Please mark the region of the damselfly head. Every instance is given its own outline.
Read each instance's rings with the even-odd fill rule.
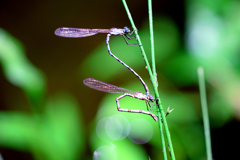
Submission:
[[[152,102],[156,101],[155,100],[153,95],[149,94],[149,100]]]
[[[130,29],[126,26],[124,28],[124,32],[126,33],[130,33]]]

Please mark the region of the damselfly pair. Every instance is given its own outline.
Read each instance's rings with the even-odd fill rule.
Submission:
[[[111,52],[109,42],[111,34],[112,35],[122,35],[124,38],[127,44],[129,44],[126,39],[131,39],[135,37],[135,35],[131,37],[129,37],[133,34],[128,27],[124,27],[123,29],[116,28],[106,29],[90,29],[76,28],[63,27],[56,29],[55,34],[55,35],[63,37],[76,38],[85,37],[94,35],[98,33],[107,33],[107,35],[106,42],[109,54],[122,64],[127,68],[135,75],[137,76],[143,85],[145,89],[146,93],[146,95],[140,92],[135,92],[122,88],[91,78],[88,78],[83,81],[84,84],[90,88],[105,92],[114,93],[124,93],[124,94],[116,98],[117,107],[118,111],[127,112],[141,113],[149,115],[151,115],[155,121],[158,121],[158,117],[152,113],[147,111],[140,110],[126,109],[121,109],[120,106],[119,101],[120,99],[126,97],[124,96],[129,96],[135,98],[146,101],[147,107],[149,111],[152,108],[150,104],[148,104],[155,101],[154,97],[150,94],[149,95],[149,90],[147,86],[143,80],[132,68],[127,65],[117,57]]]

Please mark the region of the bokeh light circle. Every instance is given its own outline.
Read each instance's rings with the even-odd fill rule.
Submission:
[[[112,142],[117,140],[121,140],[127,137],[128,133],[127,129],[129,125],[129,121],[123,116],[118,114],[110,117],[105,117],[100,120],[97,124],[96,129],[96,133],[98,137],[99,138],[103,141],[108,142]]]
[[[116,115],[109,117],[107,121],[106,122],[105,126],[105,130],[107,134],[111,139],[116,140],[121,140],[127,137],[127,128],[129,124],[129,121],[124,116],[120,115]]]
[[[114,148],[115,147],[109,146],[102,146],[100,147],[94,151],[93,156],[93,160],[117,160],[117,154]]]
[[[128,133],[129,131],[128,137],[132,142],[138,144],[142,144],[146,143],[152,138],[153,134],[153,128],[151,123],[144,119],[140,118],[139,118],[132,121],[131,122],[128,127]]]
[[[100,139],[105,142],[112,142],[113,140],[107,135],[105,131],[105,127],[106,121],[107,121],[109,117],[105,117],[100,120],[98,122],[96,126],[96,133],[99,139]]]

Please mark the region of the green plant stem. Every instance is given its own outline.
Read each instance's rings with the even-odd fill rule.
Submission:
[[[159,121],[158,121],[160,129],[160,134],[161,132],[161,117],[164,126],[169,148],[172,160],[175,160],[175,156],[171,140],[170,134],[164,112],[163,107],[161,103],[158,91],[158,88],[157,79],[153,76],[152,71],[149,64],[148,60],[141,42],[140,38],[138,34],[138,32],[134,23],[131,15],[125,0],[122,0],[124,6],[129,19],[136,36],[136,38],[138,42],[140,49],[142,53],[143,58],[146,64],[149,75],[153,85],[154,93],[155,91],[155,96],[158,101],[157,105],[159,110],[158,113]],[[155,64],[154,62],[154,67],[152,68],[155,68]],[[156,70],[154,74],[156,75]],[[152,55],[153,58],[155,56],[153,55]],[[150,41],[154,42],[153,40]],[[152,53],[154,54],[154,52]],[[165,148],[164,146],[163,148]]]
[[[158,88],[157,78],[156,67],[155,61],[155,57],[154,38],[153,24],[152,7],[152,0],[148,0],[148,5],[149,17],[149,21],[150,37],[151,50],[152,66],[154,80],[154,84],[153,82],[154,88]],[[162,121],[160,117],[161,117],[161,114],[158,110],[159,124],[158,122],[159,126],[160,133],[162,144],[162,148],[164,160],[167,160],[167,152],[165,142],[164,136],[163,129]],[[159,106],[158,107],[159,109]]]
[[[198,67],[198,72],[199,84],[200,94],[202,110],[203,119],[204,129],[205,136],[206,148],[207,160],[212,160],[212,153],[211,144],[210,129],[209,120],[208,111],[207,102],[206,93],[205,80],[204,75],[204,71],[202,67]]]
[[[163,131],[163,127],[162,123],[158,123],[159,125],[160,134],[161,138],[162,145],[162,149],[164,160],[167,160],[167,152],[165,144],[164,134]],[[160,112],[158,112],[158,113],[158,117],[162,117],[161,116]],[[162,121],[161,118],[158,120],[161,121]]]
[[[122,0],[124,6],[126,11],[131,24],[133,29],[136,36],[136,38],[138,42],[140,49],[142,53],[143,58],[145,61],[147,68],[148,71],[150,76],[151,80],[153,79],[152,75],[152,71],[149,64],[148,60],[143,47],[139,36],[138,33],[137,29],[135,25],[130,12],[127,5],[125,0]]]
[[[148,0],[148,4],[149,16],[149,22],[150,36],[151,52],[152,63],[152,67],[153,75],[156,81],[157,81],[156,65],[155,62],[155,55],[154,50],[155,52],[154,45],[154,36],[153,27],[153,23],[152,8],[152,0]]]

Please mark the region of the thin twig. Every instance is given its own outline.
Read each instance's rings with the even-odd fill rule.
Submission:
[[[156,70],[155,57],[154,38],[153,24],[152,7],[152,0],[148,0],[149,22],[150,36],[151,52],[152,62],[153,78],[154,76],[153,86],[154,88],[158,88],[157,75]],[[158,115],[159,119],[160,119],[158,123],[159,123],[160,137],[161,135],[162,148],[164,160],[167,160],[167,152],[165,142],[164,135],[163,131],[162,118],[160,118],[161,115],[159,111],[158,110]]]
[[[204,75],[204,71],[202,67],[198,67],[198,72],[199,84],[200,94],[202,110],[203,119],[204,129],[205,136],[206,148],[207,160],[212,160],[212,151],[211,144],[210,129],[209,120],[208,111],[207,102],[206,93],[205,80]]]
[[[142,45],[138,32],[133,20],[130,12],[127,5],[125,0],[122,0],[124,6],[126,11],[131,24],[133,29],[136,36],[136,38],[138,42],[140,49],[142,53],[143,58],[145,61],[147,68],[148,71],[151,79],[152,81],[152,73],[147,57],[145,53],[145,51]]]
[[[170,150],[170,153],[172,160],[175,160],[175,156],[171,140],[170,134],[167,123],[165,116],[165,113],[163,109],[162,104],[160,101],[160,97],[159,97],[157,81],[156,77],[153,76],[152,71],[149,64],[148,60],[143,47],[135,25],[129,10],[125,0],[122,0],[124,6],[131,24],[133,29],[134,29],[138,43],[142,53],[143,58],[146,64],[149,75],[153,85],[154,93],[155,91],[155,96],[158,102],[157,101],[159,111],[158,112],[158,116],[160,120],[162,117],[162,122],[164,126],[166,135],[168,141],[168,145]],[[161,121],[157,121],[159,122],[160,131],[161,129]],[[154,67],[152,68],[155,68],[155,64]],[[156,76],[156,73],[155,74]]]

